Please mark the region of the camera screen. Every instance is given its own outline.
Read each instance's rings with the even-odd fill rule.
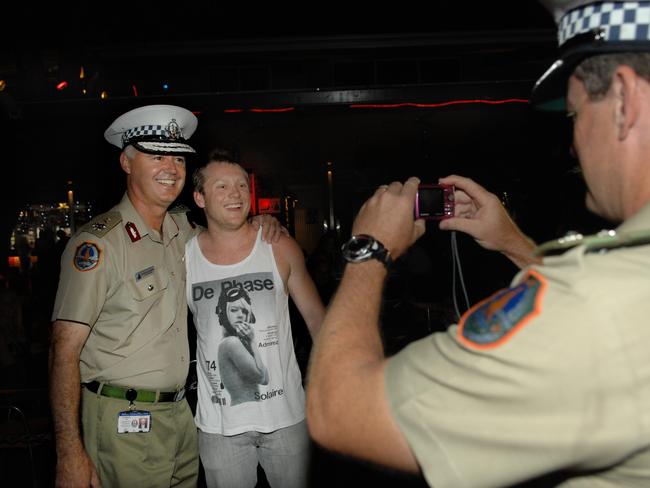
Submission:
[[[444,216],[444,193],[443,189],[434,187],[435,188],[424,188],[420,187],[418,193],[418,213],[420,217]]]

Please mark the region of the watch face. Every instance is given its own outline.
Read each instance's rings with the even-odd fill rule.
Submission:
[[[358,253],[365,250],[369,247],[370,243],[369,239],[363,236],[354,236],[348,243],[347,248],[350,252],[354,253]]]
[[[352,263],[357,263],[366,261],[373,258],[377,259],[381,262],[388,268],[392,262],[389,253],[379,241],[375,240],[372,236],[364,234],[353,235],[350,240],[342,246],[342,254],[345,260]]]
[[[342,247],[343,255],[346,260],[350,262],[358,262],[367,260],[372,257],[372,246],[375,241],[369,236],[361,234],[361,235],[352,236],[350,240]]]

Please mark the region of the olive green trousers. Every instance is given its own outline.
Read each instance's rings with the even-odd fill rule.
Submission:
[[[95,464],[103,488],[125,488],[196,487],[197,483],[199,466],[197,432],[193,417],[187,401],[155,403],[136,402],[135,406],[136,410],[145,410],[151,412],[151,430],[147,433],[117,433],[118,413],[128,409],[129,401],[101,396],[82,388],[82,423],[84,444],[87,452]]]

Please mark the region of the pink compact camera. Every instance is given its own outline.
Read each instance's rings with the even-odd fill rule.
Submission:
[[[415,218],[421,218],[429,220],[439,220],[449,218],[454,216],[454,185],[420,184],[416,195],[415,206]]]

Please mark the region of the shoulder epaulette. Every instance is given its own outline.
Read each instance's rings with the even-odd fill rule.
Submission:
[[[561,254],[567,250],[577,246],[584,246],[585,252],[589,253],[604,252],[613,249],[638,246],[650,244],[650,230],[646,230],[622,232],[618,232],[614,230],[603,230],[594,235],[584,236],[578,233],[571,233],[559,239],[540,245],[535,251],[535,255],[540,256],[547,256]]]
[[[169,215],[170,214],[175,214],[186,213],[190,212],[190,208],[182,204],[179,204],[168,210]]]
[[[184,229],[190,231],[193,229],[196,229],[197,225],[190,219],[188,214],[183,212],[179,212],[170,215],[172,219],[180,229]]]
[[[87,232],[99,237],[103,237],[112,229],[122,221],[122,217],[119,211],[112,211],[100,215],[94,218],[83,226],[80,230],[80,232]]]

